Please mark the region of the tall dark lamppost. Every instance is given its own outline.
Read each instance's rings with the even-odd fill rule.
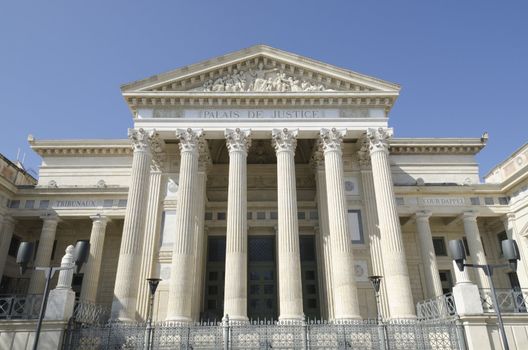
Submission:
[[[493,303],[496,312],[499,325],[499,331],[504,349],[509,350],[509,346],[506,335],[499,305],[497,299],[496,292],[492,278],[493,272],[495,268],[510,268],[515,272],[517,269],[517,261],[520,260],[520,256],[517,244],[514,240],[503,240],[501,244],[504,258],[508,260],[508,264],[491,265],[465,264],[466,255],[463,240],[453,240],[449,241],[449,248],[453,258],[459,270],[463,271],[465,267],[481,268],[487,277],[491,288]]]
[[[33,346],[33,350],[38,350],[38,343],[43,319],[45,314],[50,288],[50,282],[56,271],[67,270],[72,269],[76,267],[77,273],[84,263],[88,260],[90,245],[89,241],[77,241],[74,251],[75,266],[69,267],[34,267],[34,271],[44,271],[46,278],[46,282],[37,325]],[[21,274],[24,274],[33,255],[34,247],[34,242],[22,242],[19,247],[16,261],[20,268]]]
[[[149,289],[150,293],[149,298],[149,304],[147,320],[147,329],[146,344],[145,349],[148,350],[151,348],[152,338],[152,329],[153,331],[152,322],[153,306],[155,293],[159,284],[161,280],[160,278],[147,278],[149,285]]]
[[[385,327],[382,321],[381,313],[380,292],[381,281],[384,276],[377,276],[369,276],[368,278],[372,285],[375,292],[376,302],[376,312],[377,316],[376,318],[376,322],[378,326],[378,333],[381,344],[380,345],[380,349],[386,349],[386,334]]]

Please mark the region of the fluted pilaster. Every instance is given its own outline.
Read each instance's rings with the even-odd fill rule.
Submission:
[[[15,227],[15,220],[10,216],[4,215],[3,219],[3,223],[0,232],[0,279],[3,274],[8,253],[10,244]]]
[[[519,283],[522,289],[528,289],[528,272],[527,263],[528,255],[526,249],[526,237],[519,235],[516,224],[516,217],[514,213],[510,213],[502,217],[503,222],[507,235],[508,239],[512,239],[516,241],[519,249],[520,256],[520,260],[518,263],[517,271],[516,271],[519,281]]]
[[[96,303],[97,292],[99,283],[100,272],[106,229],[108,220],[106,216],[99,215],[91,216],[92,222],[92,228],[90,238],[90,252],[88,260],[86,264],[85,268],[80,299],[87,302]]]
[[[397,213],[392,179],[389,160],[388,143],[391,134],[388,129],[367,129],[367,136],[370,142],[370,153],[376,202],[382,246],[383,260],[386,287],[388,291],[388,301],[391,318],[415,318],[415,310],[403,242],[399,218]]]
[[[247,321],[247,315],[247,153],[251,143],[250,139],[251,131],[238,129],[229,129],[225,131],[226,142],[229,153],[228,209],[227,214],[225,287],[224,296],[224,314],[229,315],[230,320],[239,321]]]
[[[150,178],[150,168],[152,161],[152,154],[159,146],[159,137],[154,130],[150,131],[130,129],[129,134],[134,149],[130,182],[122,236],[114,290],[114,297],[112,305],[112,318],[127,321],[134,321],[136,317],[137,296],[139,275],[138,271],[141,258],[146,216],[146,208]]]
[[[194,200],[196,191],[199,154],[199,142],[203,132],[199,129],[195,130],[177,130],[177,136],[180,141],[180,154],[181,152],[178,198],[176,213],[176,227],[174,239],[168,306],[167,320],[186,322],[192,321],[192,307],[195,264],[195,252],[194,231],[195,207]]]
[[[304,319],[303,308],[301,274],[299,240],[299,230],[298,226],[295,165],[294,161],[298,130],[278,129],[272,129],[272,142],[276,151],[277,161],[278,220],[278,245],[279,295],[280,313],[279,320],[300,320]]]
[[[383,261],[382,244],[380,234],[378,227],[379,223],[375,197],[375,192],[371,165],[370,160],[369,142],[366,138],[361,140],[362,144],[357,156],[359,156],[362,188],[363,192],[362,197],[365,209],[365,220],[369,242],[372,271],[373,275],[380,276],[385,276],[383,265]],[[386,283],[383,279],[380,285],[380,313],[382,318],[389,317],[389,312]]]
[[[330,234],[332,255],[332,278],[334,301],[334,318],[338,320],[360,318],[360,314],[355,280],[354,263],[351,238],[348,225],[347,208],[344,187],[344,175],[341,145],[347,130],[334,130],[321,129],[320,133],[325,161],[325,166]]]
[[[429,220],[431,213],[430,211],[420,211],[415,214],[417,232],[420,248],[426,283],[427,297],[432,298],[443,295],[443,291],[440,279],[435,252],[433,244]]]
[[[471,259],[474,264],[485,265],[488,263],[485,254],[477,222],[477,213],[470,211],[462,213],[462,217],[464,230],[466,236]],[[487,277],[482,269],[476,269],[476,272],[479,288],[490,289],[490,284]]]
[[[51,262],[51,257],[56,234],[56,231],[59,220],[59,216],[52,214],[41,217],[43,221],[43,225],[34,262],[34,267],[49,267]],[[28,290],[28,294],[38,294],[43,293],[45,285],[45,274],[41,271],[33,270]]]
[[[148,316],[148,309],[150,294],[149,287],[146,279],[152,277],[154,272],[154,256],[157,249],[157,245],[159,241],[160,221],[160,197],[162,173],[161,164],[155,161],[150,172],[150,181],[148,195],[147,211],[144,235],[144,241],[142,249],[142,262],[140,266],[138,285],[137,314],[142,320],[146,320]]]

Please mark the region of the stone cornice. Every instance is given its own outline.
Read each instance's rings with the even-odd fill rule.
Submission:
[[[119,155],[132,155],[133,151],[131,140],[125,139],[97,140],[36,140],[30,135],[28,139],[30,146],[35,152],[41,156],[61,156],[84,155],[106,155],[110,156]]]
[[[478,138],[407,138],[394,138],[389,140],[390,152],[392,154],[467,154],[474,155],[478,153],[486,144],[485,140]]]

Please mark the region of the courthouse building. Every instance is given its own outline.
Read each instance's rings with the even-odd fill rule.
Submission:
[[[500,241],[508,237],[517,240],[522,257],[517,271],[497,270],[493,278],[502,295],[528,287],[528,198],[528,146],[522,147],[480,180],[476,156],[486,144],[487,135],[465,138],[398,138],[389,125],[389,117],[400,91],[400,85],[265,46],[259,45],[124,85],[120,89],[134,121],[126,139],[42,140],[29,135],[29,145],[42,159],[37,183],[30,177],[23,183],[1,178],[0,225],[1,229],[0,268],[2,294],[41,294],[45,283],[43,274],[20,273],[14,259],[20,241],[37,242],[33,266],[58,266],[67,246],[79,240],[91,241],[89,261],[73,279],[73,287],[81,301],[111,309],[112,318],[125,321],[146,319],[148,305],[148,276],[161,278],[154,305],[154,319],[182,321],[219,320],[227,313],[231,320],[300,320],[305,317],[332,320],[376,318],[376,299],[368,275],[382,275],[380,311],[385,319],[416,318],[416,304],[449,293],[462,274],[454,270],[446,244],[451,239],[464,239],[470,263],[502,263]],[[491,287],[483,272],[471,270],[468,275],[484,297]],[[511,312],[524,311],[512,306]]]

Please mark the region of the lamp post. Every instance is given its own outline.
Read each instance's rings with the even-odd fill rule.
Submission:
[[[56,271],[72,269],[76,267],[78,272],[82,266],[87,261],[89,254],[89,249],[90,245],[88,241],[77,241],[74,252],[75,262],[75,266],[69,267],[34,267],[34,271],[44,271],[46,278],[46,282],[37,325],[33,346],[33,350],[37,350],[39,338],[41,330],[43,318],[44,318],[48,299],[50,290],[50,282]],[[21,274],[24,274],[33,255],[34,247],[34,242],[22,242],[19,247],[16,261],[20,268]]]
[[[159,278],[147,278],[147,280],[149,284],[149,289],[150,293],[149,298],[149,303],[147,323],[147,332],[145,350],[149,350],[151,345],[152,339],[152,329],[153,331],[152,322],[152,316],[153,310],[154,296],[158,286],[161,279]]]
[[[504,349],[509,350],[509,346],[505,331],[501,313],[497,298],[496,292],[492,278],[494,269],[499,268],[510,268],[515,272],[517,268],[517,261],[520,260],[520,256],[517,244],[514,240],[503,240],[501,244],[504,257],[508,260],[508,264],[491,265],[489,264],[482,265],[476,264],[465,264],[466,255],[463,240],[453,240],[449,241],[449,248],[453,258],[459,270],[463,271],[465,267],[481,268],[487,277],[490,285],[494,307],[496,312],[499,325],[499,331]]]
[[[381,315],[380,290],[381,281],[384,276],[379,276],[373,275],[375,276],[369,276],[368,278],[372,285],[375,292],[376,302],[376,322],[378,326],[378,330],[379,336],[381,343],[380,349],[386,349],[386,335],[385,328],[383,324]]]

